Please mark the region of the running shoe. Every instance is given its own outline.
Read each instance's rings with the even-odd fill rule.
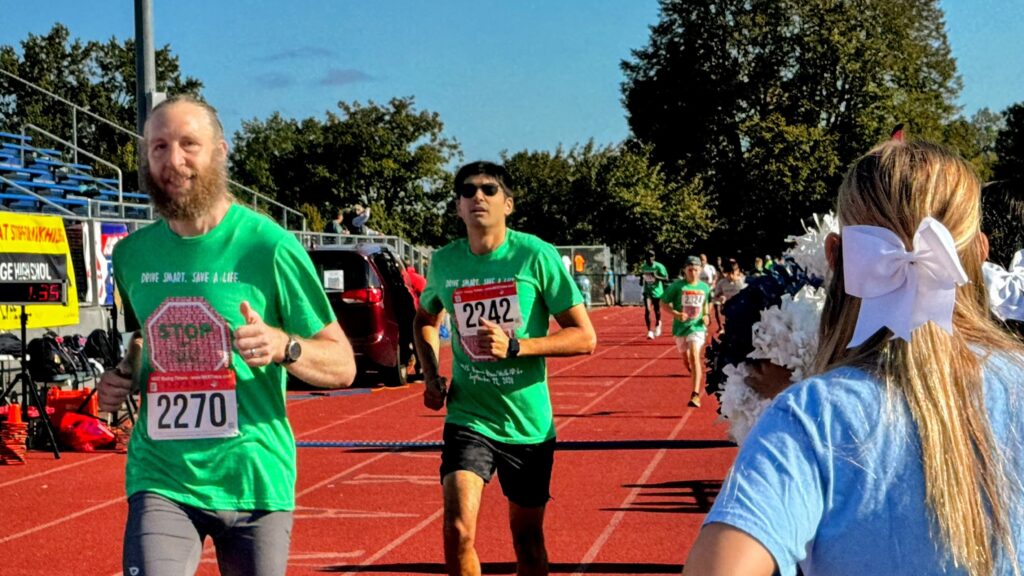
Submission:
[[[662,327],[660,323],[656,325],[656,329],[654,335],[656,337],[660,337],[662,333]]]
[[[647,338],[652,341],[655,337],[654,332],[649,330],[647,334]]]
[[[691,407],[699,408],[701,405],[700,392],[693,392],[689,401],[688,405]]]

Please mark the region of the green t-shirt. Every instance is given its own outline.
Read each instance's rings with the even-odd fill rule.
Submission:
[[[453,330],[453,375],[448,397],[446,422],[464,426],[492,439],[513,444],[535,444],[554,438],[555,430],[547,382],[546,363],[544,357],[526,357],[493,361],[474,353],[474,338],[481,315],[504,326],[517,325],[515,335],[523,340],[548,335],[549,318],[583,302],[580,293],[553,246],[532,235],[508,230],[504,243],[486,255],[473,255],[466,239],[456,240],[434,253],[429,270],[427,286],[420,299],[420,307],[432,314],[439,314],[443,308],[451,315]]]
[[[643,281],[643,291],[645,296],[656,298],[662,298],[664,290],[663,281],[658,278],[667,278],[668,274],[664,265],[656,261],[651,266],[645,263],[641,266],[640,270]]]
[[[670,303],[674,311],[687,313],[690,319],[682,321],[674,317],[673,322],[673,336],[684,337],[697,332],[707,331],[704,321],[710,299],[710,287],[705,283],[701,281],[691,284],[684,279],[678,279],[668,286],[663,297],[663,301]]]
[[[293,510],[296,473],[295,440],[285,412],[286,369],[275,364],[260,368],[249,368],[232,345],[232,332],[244,323],[239,304],[246,299],[267,324],[308,339],[336,319],[308,256],[294,236],[263,215],[239,205],[232,205],[221,222],[204,236],[181,238],[162,219],[133,233],[117,244],[113,257],[114,273],[124,303],[126,327],[142,329],[144,341],[142,368],[136,383],[145,393],[129,447],[126,476],[127,494],[150,490],[181,503],[205,509],[238,510]],[[210,421],[224,416],[224,402],[216,406],[212,394],[204,401],[186,394],[149,397],[156,388],[151,377],[186,370],[208,370],[212,363],[224,373],[235,375],[237,420],[236,436],[215,438],[153,439],[149,425],[160,435],[168,429],[188,429],[193,415],[199,423],[204,415],[196,407],[207,407]],[[184,418],[189,401],[196,413]]]

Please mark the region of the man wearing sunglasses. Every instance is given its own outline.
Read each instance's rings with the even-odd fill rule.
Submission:
[[[477,517],[483,489],[495,472],[509,504],[509,517],[519,574],[549,574],[542,523],[550,490],[555,442],[555,428],[547,383],[545,357],[591,354],[596,346],[596,337],[579,292],[554,247],[535,236],[508,229],[505,220],[513,211],[513,183],[505,167],[489,162],[475,162],[460,168],[455,177],[457,211],[466,226],[467,237],[453,242],[434,253],[415,323],[415,339],[425,378],[424,405],[436,411],[448,404],[440,473],[444,499],[444,546],[448,574],[479,575],[481,570],[475,547]],[[438,372],[439,330],[444,311],[453,316],[453,361],[451,385]],[[561,329],[548,335],[549,316],[554,316]]]

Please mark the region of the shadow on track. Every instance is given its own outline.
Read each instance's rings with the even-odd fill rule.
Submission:
[[[694,514],[706,514],[710,509],[721,488],[722,484],[721,480],[688,480],[647,484],[625,484],[622,488],[641,488],[642,490],[636,499],[630,506],[623,508],[603,508],[604,511],[613,511]]]

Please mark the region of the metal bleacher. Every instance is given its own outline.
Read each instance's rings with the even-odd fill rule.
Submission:
[[[104,177],[95,175],[96,170],[93,165],[66,160],[60,150],[33,145],[33,137],[23,134],[0,132],[0,209],[15,211],[95,218],[112,217],[126,219],[152,220],[152,209],[145,193],[123,191],[120,170],[97,158],[97,163],[108,164],[103,167],[117,177]],[[57,141],[62,141],[40,129],[29,126]]]

